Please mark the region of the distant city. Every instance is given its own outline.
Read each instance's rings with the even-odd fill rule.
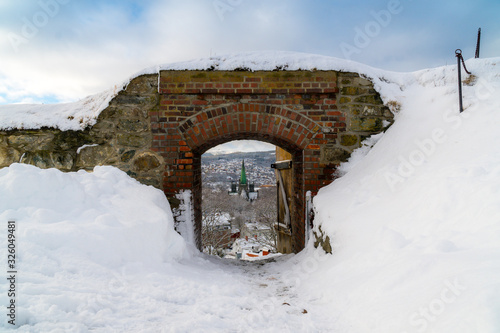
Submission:
[[[267,186],[276,186],[275,170],[271,168],[271,164],[275,162],[276,156],[275,151],[265,151],[263,152],[244,152],[214,155],[207,153],[202,156],[202,174],[203,184],[214,187],[230,185],[231,181],[238,182],[240,177],[242,162],[244,160],[245,164],[247,179],[249,183],[253,183],[256,187]]]

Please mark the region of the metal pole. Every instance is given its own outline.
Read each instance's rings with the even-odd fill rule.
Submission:
[[[481,32],[481,28],[478,29],[477,43],[476,47],[475,58],[479,58],[480,50],[480,46]]]
[[[306,194],[306,200],[305,225],[305,244],[307,244],[309,240],[310,228],[311,218],[312,200],[312,196],[311,191],[307,191]]]
[[[461,73],[461,65],[460,63],[462,51],[459,49],[458,49],[455,51],[457,60],[458,80],[459,96],[459,109],[460,113],[463,112],[462,96],[462,92]]]

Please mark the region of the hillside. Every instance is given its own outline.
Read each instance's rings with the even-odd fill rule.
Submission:
[[[206,153],[202,156],[202,179],[205,184],[209,183],[213,185],[222,184],[227,187],[231,181],[238,181],[240,176],[242,161],[245,161],[245,167],[248,181],[253,182],[256,186],[269,185],[273,185],[276,183],[274,170],[270,165],[276,161],[275,151],[265,151],[263,152],[242,152],[223,154],[221,153],[214,155]]]
[[[304,295],[326,307],[333,320],[339,322],[339,332],[500,332],[500,135],[497,127],[500,122],[500,59],[472,59],[465,63],[474,76],[464,77],[464,112],[459,114],[456,65],[413,73],[400,87],[398,94],[401,108],[394,124],[370,150],[353,157],[343,168],[347,174],[321,190],[314,200],[316,211],[316,232],[320,229],[332,238],[333,254],[305,282]]]

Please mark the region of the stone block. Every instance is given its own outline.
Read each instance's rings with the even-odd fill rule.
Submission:
[[[27,152],[22,159],[22,163],[30,164],[43,169],[52,168],[56,168],[60,170],[67,171],[72,170],[74,163],[75,157],[72,153],[66,152],[37,151],[33,152]]]
[[[359,87],[354,87],[350,86],[352,87],[345,87],[341,88],[341,94],[343,95],[354,96],[368,93],[368,89],[363,88]]]
[[[55,135],[53,142],[54,150],[76,150],[76,149],[92,142],[92,140],[88,132],[78,131],[61,131]]]
[[[30,151],[37,150],[50,150],[55,136],[53,132],[43,132],[39,131],[29,132],[24,132],[14,135],[8,136],[7,141],[10,146],[18,149]]]
[[[116,149],[108,145],[99,145],[97,146],[89,146],[81,149],[77,156],[76,163],[77,168],[91,168],[97,165],[109,164],[108,161],[117,155]]]
[[[341,145],[346,146],[352,146],[358,143],[358,137],[357,135],[345,134],[343,135],[341,135],[340,140]]]
[[[111,136],[114,132],[116,127],[116,123],[111,121],[106,120],[102,120],[105,118],[100,118],[98,122],[91,128],[90,133],[93,136],[97,136],[102,137]]]
[[[349,109],[349,113],[352,115],[360,115],[363,113],[365,106],[366,105],[356,104],[352,104],[347,106]]]
[[[136,178],[139,182],[143,184],[152,186],[159,189],[161,188],[161,180],[160,182],[161,176],[157,177],[140,177],[140,176]]]
[[[121,155],[121,161],[125,163],[129,162],[134,156],[136,152],[135,150],[129,150]]]
[[[133,105],[146,104],[150,103],[150,97],[148,96],[142,96],[137,94],[131,95],[130,95],[123,93],[118,94],[113,100],[113,105],[120,104],[126,104]]]
[[[144,152],[146,153],[142,153],[135,159],[134,160],[132,164],[133,166],[133,170],[137,172],[145,172],[156,169],[157,168],[161,165],[161,163],[158,157],[153,154],[154,153]]]
[[[130,170],[127,170],[126,172],[128,176],[132,177],[133,178],[137,178],[138,175],[136,175],[138,174]]]
[[[339,164],[339,163],[347,161],[350,155],[350,152],[342,148],[334,146],[322,146],[320,152],[320,163],[325,165],[332,164]]]
[[[329,236],[324,233],[321,228],[320,226],[318,232],[314,231],[313,233],[315,238],[314,245],[315,249],[321,247],[326,253],[331,254],[332,254],[332,250],[331,243]]]
[[[117,135],[117,140],[118,144],[122,146],[133,147],[139,148],[140,147],[144,147],[147,145],[148,141],[146,137],[144,136],[137,135],[125,133],[121,133]]]
[[[120,119],[118,122],[118,129],[122,130],[122,131],[134,133],[139,132],[144,132],[148,130],[148,125],[146,120],[134,119]]]
[[[352,102],[351,101],[351,98],[349,97],[344,97],[344,96],[339,99],[339,104],[343,104]]]
[[[362,116],[383,116],[383,112],[381,108],[380,107],[372,106],[365,106],[364,105],[363,110],[361,113]]]
[[[371,94],[373,95],[369,95],[361,96],[357,97],[354,101],[358,103],[374,104],[379,105],[383,104],[383,103],[379,95],[377,94]]]
[[[13,163],[19,162],[21,155],[21,153],[15,149],[10,147],[0,146],[0,167],[6,167]]]
[[[369,80],[361,77],[357,77],[352,79],[352,83],[355,85],[361,86],[372,87],[373,85],[373,83]]]
[[[156,94],[158,89],[158,74],[149,74],[147,75],[142,75],[131,80],[126,89],[127,92],[135,94]]]
[[[66,152],[62,152],[60,153],[52,153],[51,155],[53,166],[54,167],[61,170],[65,170],[67,171],[72,170],[75,161],[75,157],[72,153]]]
[[[381,119],[379,118],[364,118],[361,117],[357,118],[352,118],[351,121],[349,130],[356,132],[380,132],[383,128],[383,123]]]

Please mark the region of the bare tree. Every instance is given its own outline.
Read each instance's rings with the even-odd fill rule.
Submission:
[[[244,227],[245,223],[245,220],[243,216],[238,214],[239,215],[234,216],[234,217],[232,220],[232,225],[240,231],[242,231]]]
[[[223,249],[230,245],[231,241],[231,228],[228,229],[228,225],[223,223],[224,217],[228,215],[230,219],[231,226],[243,231],[246,223],[252,222],[256,222],[264,227],[259,230],[256,241],[262,245],[267,247],[273,250],[277,250],[277,233],[274,226],[277,220],[276,195],[276,188],[264,188],[260,190],[258,200],[251,202],[240,196],[232,196],[227,194],[227,188],[221,187],[213,189],[204,186],[202,194],[202,239],[204,251],[209,254],[223,255]]]
[[[277,233],[274,225],[277,221],[276,191],[276,188],[264,188],[259,191],[259,199],[253,202],[253,206],[255,213],[256,217],[256,221],[268,228],[269,228],[267,232],[261,233],[257,240],[261,244],[275,250],[277,249]]]
[[[227,214],[224,208],[223,201],[219,199],[225,193],[207,188],[203,188],[202,193],[202,243],[204,252],[213,255],[223,256],[223,249],[229,246],[231,241],[231,228],[229,223],[224,223]]]

